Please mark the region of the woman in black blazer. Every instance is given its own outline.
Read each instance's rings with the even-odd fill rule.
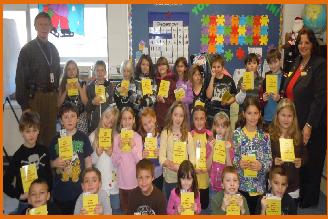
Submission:
[[[319,200],[321,176],[323,168],[326,152],[326,134],[327,130],[326,123],[326,95],[327,91],[326,84],[326,75],[327,73],[326,60],[318,55],[319,46],[315,36],[312,30],[304,28],[300,32],[297,38],[296,43],[299,54],[291,71],[285,81],[284,88],[284,93],[286,97],[294,101],[297,113],[298,121],[303,134],[303,141],[307,148],[309,157],[307,163],[301,167],[300,190],[300,207],[304,208],[318,205]]]

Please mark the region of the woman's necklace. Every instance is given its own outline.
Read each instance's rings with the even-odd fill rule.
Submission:
[[[306,66],[309,60],[309,58],[305,58],[307,59],[302,59],[301,63],[300,64],[300,69],[303,70]]]

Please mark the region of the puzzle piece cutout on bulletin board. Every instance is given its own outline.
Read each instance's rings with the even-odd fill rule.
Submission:
[[[260,41],[260,45],[267,45],[268,41],[268,35],[261,35]]]
[[[212,44],[209,44],[208,49],[208,53],[210,54],[214,54],[216,51],[216,45]]]
[[[217,35],[216,40],[216,44],[219,45],[223,45],[224,40],[224,36],[222,35]]]
[[[242,15],[239,17],[239,25],[243,25],[241,26],[246,25],[246,16]]]
[[[213,25],[209,26],[209,35],[211,36],[215,36],[216,34],[216,26],[211,26]]]
[[[261,16],[255,15],[257,16],[254,16],[253,24],[254,26],[258,26],[261,25]]]
[[[217,17],[216,15],[212,15],[211,14],[210,19],[209,25],[215,25],[213,26],[217,25],[216,21]]]
[[[207,45],[209,41],[209,37],[206,35],[202,35],[201,38],[201,45]]]
[[[260,35],[268,35],[268,26],[261,26]]]
[[[260,45],[260,36],[254,35],[253,38],[253,45],[256,46]]]
[[[239,35],[245,35],[246,33],[246,26],[243,26],[239,25],[238,30]]]
[[[253,34],[256,35],[260,35],[260,32],[261,28],[260,27],[262,26],[254,26],[253,29]]]
[[[243,59],[245,56],[245,52],[240,46],[236,51],[236,56],[239,60],[243,60]]]
[[[246,44],[248,45],[252,45],[253,43],[253,37],[251,35],[247,35],[249,36],[246,36],[245,41]]]
[[[233,57],[233,54],[230,48],[229,50],[225,51],[224,55],[225,59],[227,62],[231,61]]]
[[[253,17],[255,16],[248,15],[250,16],[246,16],[246,25],[251,26],[253,25]]]
[[[216,45],[216,52],[219,54],[223,54],[224,52],[224,45]]]
[[[239,26],[237,25],[233,25],[232,28],[231,34],[238,34],[238,30]]]
[[[269,20],[269,19],[268,15],[262,15],[261,17],[261,21],[260,21],[262,26],[268,26]]]
[[[230,35],[232,30],[231,26],[224,26],[224,35]]]
[[[225,15],[225,25],[227,26],[231,25],[231,20],[232,16],[230,15]]]
[[[224,35],[224,44],[226,45],[230,45],[230,35],[226,35],[225,37]]]
[[[201,34],[208,35],[209,32],[208,27],[209,26],[202,26],[201,29]]]
[[[220,25],[218,26],[217,27],[217,34],[219,35],[223,35],[224,33],[224,26]]]
[[[217,17],[216,21],[217,25],[223,25],[221,26],[225,25],[225,16],[223,15],[217,15]]]
[[[232,34],[230,37],[230,44],[233,45],[238,45],[238,35],[236,34]]]
[[[253,27],[251,26],[246,26],[246,35],[253,35]]]
[[[247,37],[243,36],[238,36],[238,39],[239,45],[245,45],[246,44],[245,39]]]
[[[216,35],[212,35],[214,36],[210,36],[209,39],[209,44],[216,44]]]
[[[239,24],[239,16],[237,15],[233,15],[231,18],[231,25],[234,26],[238,26]]]
[[[210,18],[209,20],[209,15],[202,15],[201,22],[203,27],[204,26],[205,26],[209,24]]]
[[[201,45],[200,52],[203,53],[207,53],[208,51],[208,45]]]

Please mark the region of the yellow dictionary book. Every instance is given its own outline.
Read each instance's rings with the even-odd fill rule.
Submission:
[[[99,131],[99,137],[98,135],[99,141],[99,147],[106,149],[110,148],[111,146],[112,148],[112,129],[106,128],[100,128]]]
[[[173,162],[177,164],[181,164],[185,159],[186,161],[186,142],[176,141],[175,143],[174,141],[173,150]]]
[[[47,205],[47,204],[40,206],[39,207],[30,209],[28,214],[31,215],[46,215],[48,214]]]
[[[98,204],[99,203],[98,198],[98,194],[92,194],[84,193],[83,196],[83,208],[87,211],[87,215],[96,215],[94,210],[95,208]]]
[[[281,198],[276,196],[269,196],[271,197],[267,197],[267,202],[266,215],[281,215]]]
[[[159,96],[166,98],[168,97],[168,94],[170,86],[170,81],[165,80],[161,80],[159,89],[158,93],[158,97]]]
[[[155,151],[157,148],[157,138],[153,137],[146,137],[145,139],[145,143],[144,143],[146,151],[147,149],[149,153],[147,157],[149,159],[153,158],[157,158],[156,153],[155,155]]]
[[[153,93],[152,88],[151,79],[143,79],[141,80],[142,90],[142,94],[143,96],[148,95],[152,95]]]
[[[295,155],[294,148],[293,139],[291,139],[279,138],[280,148],[281,157],[282,161],[287,162],[293,162],[295,159]]]
[[[240,207],[237,203],[237,201],[240,197],[240,195],[239,194],[235,194],[230,197],[230,203],[226,208],[226,215],[240,215]]]
[[[174,91],[176,100],[179,101],[183,100],[185,97],[185,90],[182,88],[178,88],[180,89],[177,89]]]
[[[127,153],[127,152],[131,152],[131,148],[130,141],[133,137],[134,131],[132,130],[122,129],[121,132],[120,137],[121,135],[121,151]]]
[[[106,102],[105,89],[104,85],[95,85],[95,92],[96,96],[102,97],[100,98],[102,99],[101,103],[105,103]]]
[[[181,192],[181,206],[183,207],[184,211],[181,212],[181,215],[194,215],[194,202],[195,204],[194,196],[194,192]]]
[[[269,75],[266,75],[266,92],[269,93],[277,94],[278,92],[278,75],[271,74],[267,74]]]
[[[31,184],[34,180],[38,178],[36,164],[34,163],[31,164],[22,166],[20,169],[20,171],[22,182],[24,193],[28,192]]]
[[[194,106],[199,106],[197,105],[205,107],[205,103],[199,100],[196,100]]]
[[[70,96],[76,96],[80,93],[78,93],[77,81],[78,83],[78,78],[68,78],[67,81],[68,88],[67,95]]]
[[[128,96],[129,87],[130,85],[130,81],[128,80],[122,80],[121,85],[122,88],[125,88],[125,92],[122,91],[121,94],[123,96]]]
[[[228,102],[229,101],[231,97],[233,97],[232,93],[231,95],[229,91],[226,91],[223,95],[221,99],[221,101],[226,102]]]
[[[59,157],[60,157],[64,160],[71,160],[73,156],[73,149],[72,136],[63,136],[65,137],[60,137],[58,140],[59,153]]]
[[[245,89],[248,90],[253,90],[254,88],[254,73],[252,72],[244,72],[243,77],[243,82],[245,86]]]
[[[244,169],[244,177],[253,177],[251,178],[257,177],[257,171],[255,171],[248,169]],[[254,154],[251,154],[247,155],[242,155],[242,160],[247,161],[255,161],[256,159],[256,155]]]
[[[226,154],[225,141],[221,140],[216,140],[214,146],[213,157],[213,161],[216,162],[223,164],[225,164],[226,160]]]

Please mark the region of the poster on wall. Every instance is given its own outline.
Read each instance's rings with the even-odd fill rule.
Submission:
[[[51,19],[52,28],[50,33],[56,37],[74,37],[74,34],[84,35],[84,4],[39,4],[38,6],[39,12],[44,12],[48,13]]]
[[[168,59],[169,64],[173,64],[175,60],[179,57],[185,57],[188,61],[189,53],[189,12],[149,12],[148,15],[149,41],[149,54],[152,59],[154,63],[162,56]]]

